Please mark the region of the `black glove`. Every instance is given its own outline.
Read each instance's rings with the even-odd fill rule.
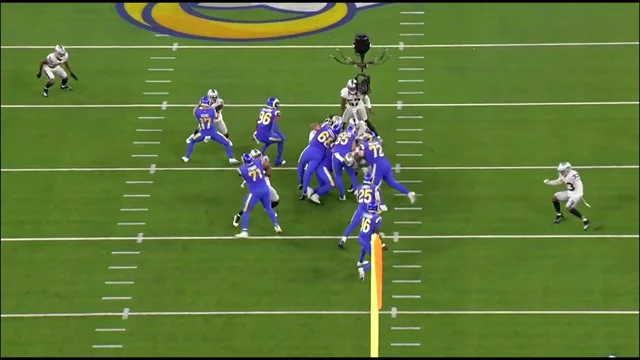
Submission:
[[[37,76],[37,78],[41,78],[41,73],[39,73],[35,76]]]
[[[78,80],[77,76],[73,73],[70,73],[70,75],[74,80],[78,81]]]

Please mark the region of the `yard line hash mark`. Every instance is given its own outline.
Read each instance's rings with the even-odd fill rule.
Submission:
[[[640,42],[625,42],[615,41],[613,42],[574,42],[552,43],[490,43],[468,44],[427,44],[405,45],[408,48],[460,48],[501,47],[560,47],[583,46],[637,46]],[[338,45],[184,45],[179,47],[182,49],[279,49],[283,50],[288,49],[334,49],[338,48],[347,49],[352,49],[352,46]],[[80,49],[169,49],[176,51],[179,43],[175,43],[171,46],[163,45],[73,45],[65,46],[66,48],[75,50]],[[2,45],[0,49],[50,49],[51,45]],[[372,45],[372,48],[398,48],[399,44],[387,44],[385,45]],[[406,12],[414,14],[424,14],[424,12]]]
[[[120,211],[123,212],[145,212],[149,210],[146,208],[121,208]]]
[[[400,347],[404,346],[405,347],[418,347],[422,345],[419,343],[390,343],[391,346]]]
[[[597,101],[593,102],[532,102],[510,103],[444,103],[402,104],[406,107],[509,107],[525,107],[548,106],[613,106],[638,105],[639,101]],[[40,108],[128,108],[157,108],[162,106],[162,104],[61,104],[34,104],[30,105],[16,104],[1,104],[0,108],[27,108],[31,109]],[[282,104],[283,107],[319,108],[328,107],[335,108],[335,104]],[[264,106],[264,104],[225,104],[225,107],[252,108]],[[164,104],[168,107],[188,107],[192,108],[193,104]],[[399,68],[400,71],[421,71],[425,68]],[[376,107],[397,107],[398,103],[393,104],[377,104]]]
[[[153,57],[153,56],[149,58],[152,60],[174,60],[177,58],[173,57]]]
[[[435,239],[478,240],[483,239],[487,240],[502,239],[582,239],[590,238],[597,239],[609,239],[613,238],[622,239],[639,239],[639,234],[626,235],[612,234],[613,235],[602,234],[595,235],[587,234],[583,235],[403,235],[398,237],[404,240],[415,239]],[[128,241],[137,240],[141,243],[143,236],[140,232],[137,237],[34,237],[12,238],[0,238],[1,242],[21,242],[44,241]],[[232,240],[239,241],[237,237],[233,236],[151,236],[143,238],[144,240],[153,241],[188,240]],[[247,239],[258,240],[331,240],[341,235],[322,235],[318,236],[300,235],[278,236],[274,235],[272,236],[251,236]],[[422,265],[393,265],[394,268],[420,268]]]
[[[166,118],[163,116],[141,116],[137,118],[143,120],[161,120]]]
[[[422,297],[419,295],[392,295],[392,298],[395,299],[419,299]]]
[[[167,95],[170,93],[166,92],[143,92],[143,95]]]
[[[102,297],[102,300],[130,300],[133,298],[129,297]]]
[[[145,80],[146,83],[171,83],[171,80]]]
[[[394,280],[391,282],[396,283],[421,283],[421,280]]]
[[[175,70],[171,68],[170,68],[149,68],[148,71],[155,72],[170,72]]]
[[[151,196],[148,194],[124,194],[123,197],[128,198],[146,198]]]
[[[494,315],[509,315],[513,316],[536,315],[600,315],[604,316],[619,315],[639,315],[639,310],[606,310],[602,311],[594,310],[564,311],[493,311],[489,310],[467,311],[400,311],[396,310],[395,313],[399,315],[475,315],[483,316]],[[346,310],[344,311],[212,311],[190,312],[129,312],[128,316],[275,316],[308,315],[367,315],[370,311]],[[56,318],[79,317],[108,317],[115,316],[120,317],[124,314],[121,312],[94,312],[90,313],[34,313],[12,314],[1,314],[1,318]],[[391,315],[393,311],[380,311],[380,314]]]
[[[120,226],[144,226],[145,224],[145,222],[118,222],[117,225]]]
[[[97,332],[123,332],[127,330],[124,328],[98,328],[94,330]]]
[[[111,345],[93,345],[93,348],[123,348],[123,345],[120,345],[115,344]]]
[[[391,330],[419,330],[422,328],[420,327],[391,327]]]
[[[152,181],[126,181],[126,184],[151,184],[154,182]]]
[[[136,145],[157,145],[161,143],[158,141],[134,141],[133,144]]]
[[[133,270],[137,269],[137,266],[109,266],[108,269],[111,270]]]
[[[494,171],[498,170],[503,171],[536,170],[555,170],[556,166],[457,166],[453,167],[449,166],[438,166],[434,167],[400,167],[404,171],[408,170],[425,171]],[[99,171],[110,172],[149,171],[151,168],[12,168],[8,169],[0,169],[1,172],[88,172]],[[237,168],[229,167],[169,167],[167,168],[155,167],[153,171],[237,171]],[[581,170],[636,170],[640,168],[640,165],[592,165],[590,166],[575,166],[574,169]],[[276,171],[291,171],[298,169],[294,167],[279,167],[272,169]],[[147,198],[151,195],[145,195]]]
[[[134,283],[134,281],[105,281],[105,285],[133,285]]]
[[[112,251],[111,254],[114,255],[139,255],[140,253],[140,251]]]

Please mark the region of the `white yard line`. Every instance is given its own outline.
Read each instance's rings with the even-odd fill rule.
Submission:
[[[639,101],[575,101],[573,102],[521,102],[499,103],[403,103],[403,107],[416,107],[420,108],[439,107],[533,107],[568,106],[619,106],[638,105]],[[158,108],[163,106],[163,104],[1,104],[0,108],[14,108],[31,109],[44,108],[48,109],[61,108],[146,108]],[[336,104],[283,104],[282,107],[287,108],[299,107],[304,108],[335,108]],[[263,106],[264,104],[225,104],[225,108],[254,108]],[[193,104],[164,104],[165,107],[193,108]],[[400,71],[420,71],[425,70],[422,68],[399,68]],[[376,104],[377,107],[397,107],[398,103],[392,104]]]
[[[609,42],[573,42],[551,43],[489,43],[467,44],[424,44],[406,45],[407,48],[461,48],[504,47],[565,47],[614,46],[638,46],[640,42],[618,41],[611,41]],[[334,45],[185,45],[179,46],[180,50],[193,49],[284,49],[352,49],[352,46],[340,44]],[[178,48],[178,43],[171,45],[72,45],[64,46],[68,49],[76,50],[83,49],[99,49],[103,50],[112,49],[169,49],[173,50]],[[1,45],[1,49],[25,50],[26,49],[50,49],[51,45]],[[399,44],[384,44],[382,45],[372,45],[372,48],[397,48]],[[415,12],[422,14],[424,12]]]
[[[637,316],[640,312],[637,310],[582,310],[574,311],[570,310],[548,311],[541,310],[529,311],[495,311],[489,310],[467,311],[401,311],[395,310],[396,313],[402,315],[425,315],[429,316],[456,315],[501,316],[536,316],[540,315],[561,316],[611,316],[632,315]],[[300,316],[315,315],[365,315],[370,313],[368,311],[350,310],[326,310],[328,311],[319,310],[317,311],[211,311],[189,312],[172,311],[168,312],[129,312],[128,316],[132,317],[139,316],[291,316],[296,315]],[[1,318],[57,318],[80,317],[122,317],[124,312],[92,312],[90,313],[33,313],[11,314],[1,314]],[[380,314],[391,315],[392,311],[380,311]]]
[[[403,235],[398,237],[403,240],[427,239],[472,240],[518,239],[522,240],[542,239],[639,239],[639,234],[592,234],[570,235],[555,235],[551,234],[533,235],[520,235],[514,234],[512,235]],[[121,236],[89,237],[7,237],[0,238],[1,242],[64,241],[130,241],[142,239],[142,232],[136,236],[131,237]],[[273,235],[267,236],[252,236],[248,239],[259,240],[332,240],[342,237],[339,235],[283,235],[281,236]],[[228,240],[243,241],[235,236],[209,236],[145,236],[144,241],[199,240]]]
[[[403,171],[407,170],[416,171],[508,171],[541,170],[555,170],[557,166],[452,166],[417,167],[411,166],[406,167],[400,167]],[[113,168],[106,167],[102,168],[16,168],[0,169],[1,172],[104,172],[125,172],[150,171],[150,167],[119,167]],[[155,167],[155,171],[237,171],[237,168],[231,167]],[[638,170],[640,165],[587,165],[583,166],[575,166],[574,169],[579,170]],[[295,167],[275,167],[273,171],[293,171],[298,169]],[[151,195],[144,195],[148,197]]]

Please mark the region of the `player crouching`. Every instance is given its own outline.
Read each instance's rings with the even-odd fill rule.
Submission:
[[[72,90],[72,88],[67,85],[68,80],[68,76],[64,69],[60,65],[64,65],[74,79],[78,80],[77,76],[72,71],[68,62],[69,55],[64,47],[60,45],[56,45],[53,52],[48,55],[39,65],[39,70],[37,74],[37,78],[41,78],[42,72],[43,70],[48,79],[48,80],[43,89],[43,96],[48,97],[49,88],[53,86],[55,82],[55,75],[61,78],[61,84],[60,88],[63,90]]]
[[[545,179],[544,184],[551,186],[556,186],[564,183],[567,187],[567,191],[556,192],[552,198],[553,205],[556,212],[556,217],[553,223],[558,223],[564,219],[560,206],[560,201],[565,202],[567,210],[573,215],[582,220],[583,224],[583,230],[587,230],[591,222],[579,212],[576,208],[580,201],[583,201],[587,207],[591,207],[584,199],[584,189],[583,184],[577,171],[571,169],[571,164],[567,162],[563,162],[558,165],[557,169],[559,176],[556,180],[551,180]]]
[[[273,187],[270,182],[272,171],[268,156],[264,155],[257,149],[252,149],[250,155],[253,159],[261,161],[263,167],[265,172],[265,180],[268,186],[271,204],[272,209],[275,209],[279,204],[279,196],[277,192]],[[240,223],[243,215],[243,210],[234,215],[233,222],[233,226],[237,227]],[[244,188],[246,182],[243,182],[240,186]]]

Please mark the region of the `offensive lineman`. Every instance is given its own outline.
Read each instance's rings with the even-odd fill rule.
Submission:
[[[372,132],[379,136],[378,132],[373,125],[368,119],[368,114],[373,114],[371,102],[369,96],[359,93],[356,80],[350,79],[347,83],[346,87],[341,90],[341,104],[340,102],[342,117],[343,126],[346,123],[351,123],[356,124],[355,120],[364,121]]]
[[[43,89],[43,96],[48,98],[49,88],[55,84],[55,75],[61,78],[61,84],[60,88],[63,90],[72,90],[72,88],[67,85],[68,80],[68,76],[64,69],[60,65],[64,65],[73,79],[78,80],[77,76],[73,73],[68,62],[69,55],[64,47],[60,45],[56,45],[53,52],[48,55],[39,65],[39,70],[37,74],[37,78],[41,78],[42,72],[43,70],[48,79],[48,80]]]
[[[551,186],[555,186],[565,183],[567,190],[565,191],[560,191],[555,193],[552,198],[553,205],[556,212],[554,223],[558,223],[564,219],[564,216],[560,208],[560,201],[566,202],[566,209],[573,215],[582,220],[583,224],[583,230],[587,230],[591,222],[579,212],[576,208],[580,201],[583,201],[587,207],[591,207],[584,199],[584,189],[583,184],[577,171],[571,169],[571,164],[567,162],[563,162],[558,165],[557,169],[559,176],[556,180],[551,180],[545,179],[544,184]]]
[[[249,154],[254,160],[261,163],[264,169],[265,181],[268,186],[271,204],[272,209],[275,209],[279,204],[279,196],[277,192],[271,184],[270,179],[272,175],[271,167],[268,156],[264,155],[257,149],[252,149]],[[233,221],[233,226],[239,226],[243,215],[243,211],[241,210],[234,216]],[[244,188],[246,184],[244,180],[240,187]]]

